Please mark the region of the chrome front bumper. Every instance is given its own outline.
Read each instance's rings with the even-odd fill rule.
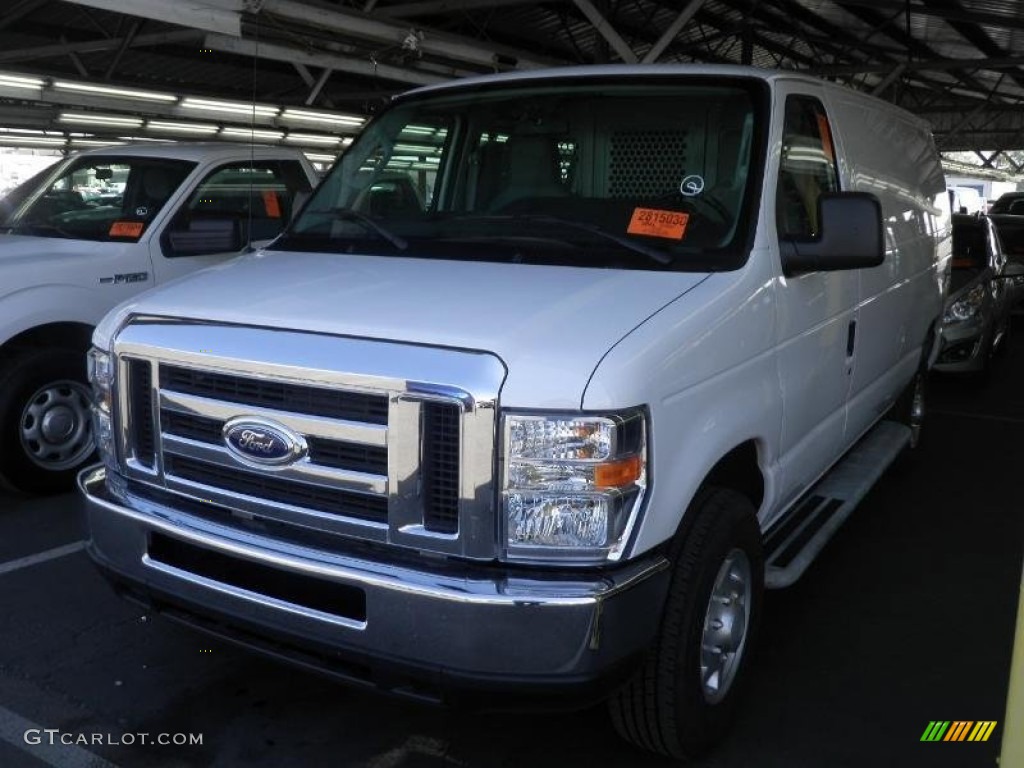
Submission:
[[[123,591],[202,628],[260,650],[289,648],[324,659],[343,660],[365,670],[360,682],[378,685],[381,678],[422,680],[439,687],[438,699],[449,689],[544,691],[594,688],[594,684],[628,673],[649,646],[656,633],[669,581],[668,561],[658,555],[608,571],[579,572],[482,566],[410,553],[387,561],[299,546],[132,497],[123,502],[108,493],[104,468],[91,468],[79,475],[79,486],[87,501],[90,557]],[[322,600],[304,602],[301,584],[343,592],[363,608],[334,610]],[[163,555],[164,551],[186,551],[201,571],[215,561],[218,569],[200,574]],[[273,585],[279,577],[293,586],[286,599],[275,588],[259,589],[254,584]],[[257,573],[255,581],[240,583],[242,572]]]

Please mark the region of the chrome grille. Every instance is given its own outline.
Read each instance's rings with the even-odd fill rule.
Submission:
[[[324,549],[343,546],[341,536],[483,559],[496,556],[493,484],[496,395],[504,374],[503,366],[491,355],[250,328],[149,322],[125,326],[114,343],[124,385],[119,396],[121,413],[128,413],[119,430],[129,488],[138,487],[140,498],[158,491],[180,497],[182,513],[208,504],[291,541],[314,539]],[[225,441],[225,424],[249,418],[281,426],[305,444],[305,451],[278,466],[260,466],[229,448]],[[472,383],[472,389],[425,383],[433,372]],[[149,464],[141,459],[148,449]]]
[[[130,382],[129,413],[132,426],[132,439],[136,459],[143,465],[153,469],[155,457],[155,441],[152,414],[152,385],[151,366],[147,361],[137,360],[127,360]]]
[[[388,402],[386,395],[375,395],[327,389],[191,369],[163,364],[160,368],[160,387],[182,393],[197,395],[234,403],[280,409],[306,414],[378,424],[387,424]]]

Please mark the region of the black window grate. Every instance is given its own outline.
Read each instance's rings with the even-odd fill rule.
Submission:
[[[424,418],[423,458],[421,469],[424,493],[424,527],[428,530],[443,533],[454,533],[458,531],[460,427],[460,408],[455,404],[425,403],[423,408]]]
[[[150,363],[142,360],[128,360],[129,396],[129,413],[130,433],[136,459],[140,464],[153,469],[155,462],[155,441],[152,402],[152,376]]]
[[[386,425],[388,416],[388,400],[386,396],[257,379],[248,377],[202,371],[177,366],[160,365],[160,388],[178,392],[285,411],[374,424]]]
[[[374,497],[346,491],[315,486],[212,464],[164,452],[164,465],[166,474],[212,487],[259,498],[263,500],[310,509],[329,514],[377,522],[387,522],[387,499],[383,497]]]

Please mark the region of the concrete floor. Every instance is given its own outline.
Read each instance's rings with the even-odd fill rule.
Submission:
[[[911,469],[885,477],[799,583],[788,590],[769,593],[752,679],[735,730],[724,745],[699,765],[715,768],[938,766],[994,767],[1001,740],[1024,543],[1022,507],[1024,456],[1024,333],[1020,333],[989,387],[981,389],[951,381],[934,381],[924,446]],[[436,766],[665,766],[668,762],[633,750],[618,740],[601,709],[569,714],[478,715],[426,709],[347,689],[225,646],[144,613],[114,596],[82,553],[81,505],[75,496],[30,499],[0,496],[0,766],[358,766],[377,768],[424,768]],[[25,730],[50,728],[79,738],[128,741],[122,734],[202,733],[202,746],[102,744],[67,746],[24,743]],[[921,736],[930,720],[995,720],[999,725],[986,743],[921,743]],[[43,553],[50,559],[20,560]]]

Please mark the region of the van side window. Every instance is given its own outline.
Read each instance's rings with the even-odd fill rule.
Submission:
[[[776,217],[778,233],[783,237],[808,238],[818,236],[818,198],[822,193],[839,191],[838,173],[829,122],[821,102],[809,96],[789,96],[786,104],[782,150],[776,198]]]
[[[262,162],[224,165],[210,173],[193,192],[175,216],[164,238],[163,251],[169,257],[210,254],[237,251],[248,242],[269,240],[277,236],[288,223],[294,210],[301,205],[311,192],[311,187],[300,165],[292,161],[266,161]]]

